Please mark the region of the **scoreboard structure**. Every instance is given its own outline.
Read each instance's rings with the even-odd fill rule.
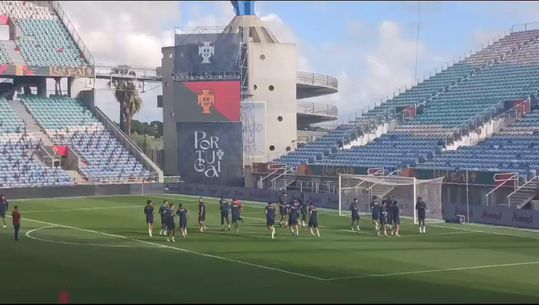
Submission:
[[[171,77],[168,81],[164,93],[171,101],[164,113],[169,116],[175,127],[168,123],[165,129],[176,134],[176,169],[182,180],[190,183],[215,184],[233,186],[243,186],[243,153],[242,128],[240,108],[241,94],[240,75],[241,47],[241,35],[229,33],[201,33],[199,34],[175,34],[175,47],[169,48],[168,65]]]

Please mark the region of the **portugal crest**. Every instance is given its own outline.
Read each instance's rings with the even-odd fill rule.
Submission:
[[[214,105],[215,101],[214,90],[204,89],[198,93],[198,105],[202,107],[202,113],[205,114],[211,114],[210,108]]]
[[[198,55],[202,57],[202,64],[210,64],[210,60],[209,60],[214,54],[214,46],[210,45],[212,43],[210,42],[203,42],[203,45],[199,46],[199,50]]]

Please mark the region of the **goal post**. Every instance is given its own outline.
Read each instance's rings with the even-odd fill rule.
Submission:
[[[338,180],[339,208],[338,206],[339,215],[346,215],[353,200],[353,198],[357,198],[360,205],[360,211],[364,213],[368,212],[370,215],[370,203],[373,196],[377,196],[380,201],[385,198],[390,198],[397,201],[399,205],[401,216],[407,217],[412,217],[414,221],[417,225],[417,212],[415,208],[418,197],[421,197],[427,204],[427,221],[442,221],[442,187],[443,177],[432,179],[424,180],[413,177],[391,176],[361,175],[340,174]]]

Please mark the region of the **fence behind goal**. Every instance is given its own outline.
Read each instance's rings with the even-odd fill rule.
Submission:
[[[380,203],[385,197],[397,201],[400,208],[400,212],[401,216],[413,217],[415,223],[417,223],[417,213],[415,207],[417,197],[421,197],[427,204],[427,221],[431,220],[442,221],[442,187],[443,177],[429,180],[422,180],[411,177],[389,176],[359,175],[348,175],[344,174],[339,176],[339,215],[343,215],[346,210],[347,212],[354,198],[358,198],[360,205],[360,212],[371,212],[370,205],[373,196],[377,196]]]

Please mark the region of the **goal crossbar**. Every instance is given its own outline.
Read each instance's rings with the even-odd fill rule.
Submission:
[[[441,198],[443,177],[432,179],[418,179],[414,177],[392,176],[356,175],[350,174],[341,174],[338,179],[339,209],[339,215],[343,215],[348,210],[353,198],[357,198],[360,204],[360,209],[364,212],[370,212],[370,204],[373,196],[377,196],[377,200],[387,199],[396,200],[398,203],[403,217],[413,217],[415,223],[417,223],[417,212],[415,208],[417,202],[417,198],[420,197],[427,203],[427,219],[442,221]]]

